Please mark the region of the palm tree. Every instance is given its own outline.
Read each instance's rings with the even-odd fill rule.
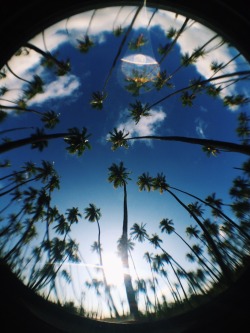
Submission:
[[[11,101],[9,102],[16,104],[12,106],[8,105],[0,105],[1,112],[5,112],[8,117],[8,113],[2,110],[14,110],[17,114],[21,112],[25,112],[35,114],[39,116],[40,116],[41,121],[45,124],[45,128],[52,129],[59,123],[59,116],[55,111],[51,110],[45,112],[41,112],[33,109],[27,108],[26,102],[24,100],[20,100],[16,103]],[[6,132],[9,131],[17,130],[15,129],[11,129],[3,131],[0,133],[2,134]],[[32,128],[34,127],[29,127]]]
[[[129,271],[128,248],[128,219],[127,196],[127,183],[129,179],[130,181],[129,174],[130,174],[124,166],[123,162],[119,162],[121,163],[118,165],[114,163],[108,168],[109,172],[108,181],[113,184],[114,188],[123,187],[124,194],[123,211],[123,221],[121,241],[121,258],[124,269],[124,282],[126,290],[126,293],[131,315],[137,319],[139,316],[138,306],[136,301],[135,292],[133,288],[131,277]]]
[[[105,291],[108,297],[108,301],[111,302],[112,309],[115,311],[115,315],[118,319],[120,317],[110,292],[110,288],[107,282],[105,271],[103,264],[102,252],[101,245],[101,232],[100,225],[99,221],[101,217],[101,213],[100,208],[97,208],[93,203],[89,203],[89,207],[85,208],[85,219],[88,219],[89,222],[96,222],[98,227],[98,238],[97,245],[96,249],[99,256],[99,262],[102,272],[103,276],[103,280],[105,288]]]
[[[178,40],[181,35],[185,30],[187,27],[188,22],[190,19],[188,18],[187,17],[178,32],[174,28],[170,29],[169,28],[168,35],[167,33],[168,38],[173,38],[172,42],[171,43],[167,43],[164,47],[160,47],[159,51],[162,56],[159,62],[160,63],[162,63],[165,58],[170,52],[176,44]]]
[[[200,256],[198,252],[193,249],[185,240],[182,236],[175,231],[174,225],[172,220],[167,218],[165,218],[160,221],[160,225],[159,226],[161,230],[161,232],[165,232],[170,235],[172,232],[178,236],[188,247],[197,258],[200,263],[207,269],[212,276],[213,276],[219,281],[220,279],[208,266]]]
[[[90,103],[94,109],[96,109],[101,110],[103,107],[104,100],[107,98],[107,94],[108,93],[104,92],[97,91],[92,93],[92,101],[91,99]]]
[[[150,313],[150,308],[152,305],[152,304],[147,294],[147,288],[146,281],[143,279],[137,279],[139,280],[135,280],[136,288],[136,292],[139,299],[139,294],[141,293],[144,297],[146,313],[147,314],[149,315]]]
[[[132,69],[130,74],[127,75],[124,81],[129,83],[124,88],[134,96],[138,96],[142,87],[146,92],[152,89],[149,87],[150,82],[154,82],[154,77],[151,77],[146,68],[142,69],[143,70],[138,70],[134,68],[135,69]]]
[[[128,44],[128,48],[131,50],[137,50],[141,48],[143,46],[148,42],[147,40],[142,33],[139,36],[133,40],[131,40]]]
[[[239,233],[244,235],[245,239],[249,241],[250,239],[249,235],[236,223],[227,215],[222,211],[222,203],[221,199],[216,199],[215,197],[215,193],[209,196],[204,200],[199,197],[195,196],[195,195],[175,187],[171,186],[169,186],[169,188],[185,194],[191,197],[196,199],[200,202],[209,207],[212,209],[212,215],[216,217],[220,217],[229,222],[233,227],[239,231]]]
[[[173,141],[177,142],[188,143],[205,147],[209,149],[210,153],[213,153],[214,149],[221,151],[230,152],[237,152],[243,154],[250,155],[250,146],[248,145],[237,144],[235,143],[217,140],[196,138],[179,136],[157,136],[153,135],[147,136],[127,137],[129,133],[125,133],[114,128],[113,132],[110,132],[110,136],[107,140],[112,143],[112,149],[114,150],[118,148],[120,143],[122,143],[124,148],[124,142],[130,140],[143,140],[147,139],[152,140]],[[140,110],[132,111],[135,112],[138,114],[132,115],[134,120],[139,121],[141,115],[150,116],[145,108],[141,112],[140,116]]]
[[[147,117],[151,116],[150,112],[148,108],[149,104],[147,102],[144,106],[140,101],[136,100],[135,103],[131,103],[128,105],[132,108],[129,109],[130,115],[131,113],[131,117],[135,122],[135,124],[138,124],[142,116],[143,117]]]
[[[90,49],[90,48],[94,46],[94,43],[92,39],[90,38],[89,33],[91,26],[92,23],[97,11],[98,10],[94,9],[90,18],[90,20],[86,31],[84,37],[80,39],[78,37],[77,40],[76,40],[78,44],[77,47],[81,53],[87,53]]]
[[[186,67],[197,62],[198,58],[203,57],[209,52],[212,50],[208,51],[205,50],[206,46],[219,37],[221,37],[217,34],[216,34],[206,42],[206,43],[199,47],[195,49],[191,55],[190,55],[187,53],[183,54],[181,58],[181,62],[180,66],[171,73],[171,77],[175,75],[182,67]],[[223,41],[219,41],[217,45],[212,48],[215,49],[219,47],[224,44],[224,41],[222,40]]]
[[[202,91],[203,88],[206,92],[210,87],[210,84],[218,80],[231,78],[229,81],[234,82],[239,80],[239,77],[243,80],[249,77],[250,73],[250,71],[239,71],[241,72],[236,72],[215,76],[208,79],[203,80],[199,79],[200,80],[195,80],[188,85],[188,86],[178,89],[155,102],[150,105],[150,108],[152,108],[159,104],[175,95],[183,93],[185,91],[190,90],[194,90],[198,89],[198,91]],[[172,78],[173,73],[168,77]],[[238,78],[233,78],[233,77],[237,77]],[[220,84],[222,83],[221,81]]]
[[[41,49],[33,44],[29,42],[25,42],[23,46],[26,48],[27,48],[31,49],[44,57],[46,61],[44,64],[45,64],[45,66],[47,61],[47,66],[51,64],[55,65],[57,67],[57,71],[56,72],[58,76],[62,76],[68,73],[71,69],[69,58],[66,62],[60,61],[49,52],[48,51],[46,52]]]
[[[121,25],[118,25],[116,26],[119,15],[122,10],[124,6],[120,6],[120,7],[113,22],[113,34],[117,37],[118,37],[122,34],[123,30]]]
[[[6,63],[6,66],[8,69],[12,74],[13,75],[20,80],[26,82],[28,85],[28,87],[25,91],[24,89],[24,94],[25,98],[29,100],[29,99],[33,98],[36,94],[43,93],[43,87],[44,83],[40,76],[36,75],[35,74],[32,81],[31,81],[22,78],[15,73],[10,67],[8,63]]]
[[[156,89],[156,90],[160,90],[164,87],[162,86],[167,86],[168,88],[172,88],[175,86],[170,82],[170,78],[166,71],[167,70],[164,70],[159,72],[154,80],[153,84]]]
[[[152,282],[153,288],[152,288],[154,293],[155,303],[155,311],[157,311],[157,307],[159,306],[159,302],[157,297],[156,288],[156,280],[153,269],[153,263],[152,263],[154,258],[153,255],[148,252],[145,252],[144,257],[145,259],[149,264],[152,277]],[[140,239],[140,236],[137,238]],[[144,228],[144,226],[141,227]]]
[[[109,71],[106,79],[104,83],[102,91],[98,91],[93,93],[92,95],[92,99],[91,103],[92,107],[99,109],[103,109],[103,102],[106,98],[107,97],[106,88],[111,77],[114,69],[124,46],[127,39],[135,21],[142,7],[143,6],[139,6],[131,22],[129,27],[126,32],[122,40],[111,67]]]
[[[55,283],[55,279],[57,276],[59,271],[67,259],[68,261],[75,263],[79,263],[78,250],[78,245],[71,239],[67,242],[64,240],[59,240],[58,238],[54,238],[51,242],[52,262],[46,262],[43,266],[38,272],[38,274],[34,280],[31,286],[30,286],[32,290],[37,291],[43,288],[50,283],[53,287]],[[55,263],[60,263],[56,269],[55,267]],[[46,248],[46,243],[45,246]]]
[[[187,302],[189,302],[188,297],[184,288],[183,284],[181,283],[179,275],[175,269],[172,263],[173,258],[164,250],[160,244],[162,241],[157,234],[153,234],[149,239],[149,242],[156,248],[158,248],[162,250],[164,255],[164,260],[168,263],[169,263],[180,285],[183,292],[185,298]]]
[[[169,263],[181,286],[184,295],[186,300],[188,301],[188,297],[176,271],[173,266],[172,262],[170,262],[174,259],[162,248],[160,244],[162,241],[157,234],[153,234],[150,238],[148,235],[145,228],[145,224],[138,225],[136,222],[132,227],[131,229],[131,233],[130,233],[133,237],[133,239],[137,239],[140,242],[144,242],[145,238],[146,239],[156,248],[158,248],[162,250],[164,254],[165,261]]]
[[[90,149],[91,147],[88,139],[90,135],[87,134],[87,129],[83,128],[81,132],[76,128],[70,128],[67,132],[63,133],[45,134],[43,130],[37,129],[37,132],[29,137],[22,139],[14,141],[6,142],[0,145],[0,153],[2,153],[27,145],[31,144],[32,149],[37,148],[41,151],[48,145],[47,141],[52,139],[63,138],[68,145],[66,149],[70,154],[76,154],[80,157],[86,149]]]
[[[113,131],[114,132],[109,132],[109,136],[107,140],[107,141],[112,143],[112,145],[111,149],[114,150],[115,150],[120,147],[123,147],[127,149],[129,146],[126,138],[129,134],[129,132],[126,132],[125,134],[125,130],[120,130],[118,131],[115,127]]]
[[[70,208],[66,210],[67,219],[69,222],[71,226],[73,223],[77,223],[79,222],[79,218],[83,217],[81,216],[83,215],[79,212],[79,208],[77,207],[74,207]]]
[[[226,282],[230,284],[232,282],[231,271],[226,265],[219,250],[213,240],[207,229],[205,228],[203,224],[195,214],[190,210],[188,206],[183,203],[170,189],[168,184],[166,182],[166,178],[162,173],[158,173],[154,179],[145,173],[138,177],[138,182],[139,190],[151,189],[151,186],[154,190],[158,190],[161,194],[166,191],[191,215],[202,230],[205,238],[211,248],[214,255],[223,273]]]
[[[0,197],[12,192],[13,191],[26,184],[35,180],[36,181],[42,181],[40,182],[45,183],[53,176],[57,176],[57,174],[52,163],[43,160],[42,163],[41,167],[36,167],[36,170],[33,169],[30,173],[30,175],[31,175],[35,174],[33,178],[23,179],[20,183],[18,178],[18,181],[16,185],[6,191],[0,193]],[[32,164],[27,164],[27,171],[31,166],[32,168]]]

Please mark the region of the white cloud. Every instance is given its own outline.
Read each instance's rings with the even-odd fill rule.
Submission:
[[[167,116],[166,113],[160,109],[158,110],[151,110],[150,113],[151,115],[148,117],[144,117],[140,120],[138,124],[134,124],[136,123],[131,119],[127,120],[126,122],[122,122],[117,126],[117,130],[125,130],[125,132],[129,132],[130,136],[146,136],[153,135],[157,132],[156,131],[161,125]]]
[[[90,20],[93,10],[71,16],[69,19],[65,19],[51,26],[44,31],[44,38],[47,49],[53,53],[70,37],[72,44],[76,38],[84,35],[88,29],[91,36],[95,36],[97,42],[102,43],[106,40],[104,32],[111,32],[118,26],[126,27],[129,25],[137,7],[132,6],[124,7],[115,6],[96,10],[92,23]],[[191,54],[195,48],[200,47],[217,33],[197,22],[190,20],[191,27],[184,32],[178,40],[181,54],[187,53]],[[28,80],[36,73],[40,74],[42,70],[39,64],[41,56],[35,52],[31,50],[28,56],[22,55],[18,57],[11,57],[9,63],[16,74]],[[211,62],[216,60],[219,63],[227,63],[232,57],[228,47],[225,45],[215,50],[198,61],[195,65],[198,72],[207,79],[213,74],[210,68]],[[159,26],[164,32],[173,27],[179,30],[186,18],[181,15],[176,16],[174,12],[163,10],[159,10],[151,22],[151,27]],[[22,90],[24,83],[10,74],[7,79],[1,81],[2,85]],[[148,9],[148,14],[142,13],[135,22],[134,28],[138,28],[145,24],[151,15],[152,10]],[[45,49],[42,33],[33,38],[30,42],[44,50]],[[64,83],[59,80],[57,90],[53,82],[46,89],[47,92],[52,91],[53,94],[60,97],[60,85]],[[237,66],[236,62],[232,62],[228,67],[220,72],[222,74],[229,72],[233,72],[237,70]],[[222,95],[229,95],[235,93],[235,87],[232,85],[223,90]],[[13,100],[17,99],[21,92],[13,91],[10,96]],[[214,46],[221,39],[218,38],[206,47],[209,49]],[[36,97],[41,103],[42,97],[48,98],[45,94]],[[71,90],[74,83],[71,81]],[[64,86],[67,92],[69,87]],[[67,34],[68,29],[69,37]]]
[[[195,119],[196,126],[195,129],[197,134],[199,138],[204,138],[202,139],[206,138],[205,131],[208,125],[207,124],[203,119],[199,118]]]
[[[76,76],[72,75],[66,75],[68,76],[63,76],[45,86],[44,91],[45,92],[41,94],[37,94],[34,98],[29,101],[29,105],[40,104],[41,104],[51,99],[62,98],[69,96],[72,96],[72,93],[76,91],[79,87],[80,86],[80,82],[78,78]]]
[[[72,36],[75,38],[74,34],[84,34],[89,28],[89,34],[96,37],[98,42],[103,42],[103,31],[110,32],[119,25],[126,26],[130,23],[131,19],[135,13],[136,7],[111,7],[97,10],[90,26],[90,18],[93,11],[83,13],[72,16],[68,22],[68,29],[72,32]],[[190,19],[188,24],[189,28],[185,30],[178,40],[181,54],[187,53],[191,54],[195,49],[205,44],[208,40],[216,35],[216,32],[215,32],[201,24]],[[227,63],[231,60],[232,56],[227,45],[226,44],[199,59],[195,65],[198,72],[207,79],[210,78],[213,73],[210,68],[211,61],[215,61],[219,63]],[[185,17],[181,15],[176,16],[174,12],[163,10],[159,10],[151,22],[151,27],[158,26],[164,31],[168,30],[172,27],[180,29],[185,20]],[[151,16],[152,10],[147,9],[147,13],[142,11],[137,18],[134,24],[134,29],[144,26]],[[221,71],[219,75],[237,71],[237,65],[235,61]],[[235,85],[231,85],[224,89],[221,94],[223,96],[235,93]],[[219,43],[222,39],[219,37],[207,45],[206,50],[210,50]]]
[[[41,49],[45,51],[47,50],[52,53],[53,53],[53,51],[57,50],[59,46],[61,46],[63,43],[68,42],[68,37],[66,33],[64,21],[61,21],[45,30],[44,33],[44,40],[42,34],[39,34],[29,41],[31,43],[35,45]],[[61,33],[62,29],[64,31],[65,29],[65,33]],[[63,60],[67,60],[65,59],[60,59]]]

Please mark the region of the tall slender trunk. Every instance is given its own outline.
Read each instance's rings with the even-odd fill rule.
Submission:
[[[19,240],[9,252],[3,257],[3,261],[5,261],[7,262],[15,252],[19,250],[25,240],[25,239],[29,233],[31,228],[34,224],[34,221],[31,221],[27,227],[27,228]]]
[[[27,80],[22,78],[19,76],[14,72],[13,71],[8,64],[7,62],[6,65],[7,68],[12,74],[14,76],[20,80],[25,82],[29,84],[31,84],[31,82]]]
[[[27,42],[22,46],[29,48],[43,56],[45,58],[53,61],[59,68],[63,68],[64,70],[64,66],[65,67],[63,63],[58,60],[58,59],[53,56],[48,52],[46,52],[42,50],[36,46],[28,42]]]
[[[98,234],[98,241],[99,257],[100,265],[102,268],[102,272],[105,289],[105,293],[106,293],[108,297],[108,301],[110,301],[112,309],[114,310],[116,318],[119,318],[120,316],[114,303],[113,297],[112,296],[110,292],[110,289],[108,285],[104,268],[103,263],[102,255],[101,250],[101,234],[100,225],[98,220],[97,218]]]
[[[202,264],[205,268],[206,267],[210,274],[211,275],[213,275],[215,279],[218,279],[216,280],[220,281],[220,279],[212,270],[204,261],[193,249],[185,240],[183,237],[176,232],[174,231],[175,234],[187,245],[192,252]]]
[[[142,6],[139,6],[133,18],[127,31],[122,41],[115,57],[109,72],[104,84],[103,89],[103,93],[105,90],[107,85],[109,80],[110,80],[112,73],[115,67],[122,50],[123,47],[127,39],[129,34],[138,15],[142,8]]]
[[[1,197],[15,190],[16,189],[20,188],[19,187],[24,185],[35,180],[39,179],[39,176],[35,176],[37,177],[32,178],[22,182],[23,183],[20,183],[16,185],[10,189],[4,192],[0,193],[0,197]]]
[[[2,105],[1,103],[0,107],[1,109],[10,110],[15,110],[21,112],[28,112],[36,114],[43,116],[44,114],[41,112],[37,111],[33,109],[29,109],[21,107],[17,105],[12,106],[8,105],[9,106],[5,105]]]
[[[213,253],[216,258],[217,262],[221,269],[223,273],[223,275],[227,284],[231,284],[232,282],[232,276],[231,271],[225,263],[220,252],[211,236],[203,224],[193,212],[174,194],[171,190],[167,189],[167,192],[171,195],[180,203],[182,207],[184,207],[195,220],[202,230],[207,241],[211,248]]]
[[[238,71],[240,72],[235,72],[221,75],[217,76],[207,79],[203,80],[199,82],[199,85],[204,86],[208,83],[210,83],[214,81],[235,76],[237,77],[239,76],[243,76],[243,79],[250,76],[250,71]],[[155,106],[169,98],[180,93],[185,91],[196,87],[197,85],[197,83],[195,83],[190,85],[179,89],[169,94],[157,101],[151,104],[148,108],[148,109],[152,109]],[[234,80],[239,80],[239,78],[237,78]]]
[[[170,45],[165,53],[164,53],[159,62],[161,64],[165,58],[170,52],[176,44],[178,39],[182,33],[185,29],[189,20],[191,19],[187,18],[186,18],[182,26],[176,35],[176,36]]]
[[[219,37],[219,35],[217,34],[214,36],[209,40],[201,47],[197,48],[199,49],[197,50],[193,53],[190,55],[189,60],[191,60],[194,55],[201,51],[210,43],[215,39]],[[175,71],[171,73],[170,76],[171,77],[177,73],[182,67],[183,69],[183,64],[182,64],[175,70],[173,70]]]
[[[206,201],[190,193],[179,189],[174,187],[170,186],[171,189],[175,190],[188,195],[196,199],[201,202],[207,206],[208,206],[217,212],[226,220],[238,230],[238,231],[244,235],[247,240],[250,240],[250,236],[245,232],[243,228],[242,228],[229,217],[220,209]]]
[[[124,269],[124,281],[126,292],[128,302],[130,310],[131,315],[135,318],[133,319],[138,319],[139,317],[139,312],[134,289],[133,289],[131,276],[129,270],[128,249],[128,219],[127,198],[127,193],[126,184],[124,181],[124,212],[123,219],[122,240],[122,252],[121,254],[123,267]]]

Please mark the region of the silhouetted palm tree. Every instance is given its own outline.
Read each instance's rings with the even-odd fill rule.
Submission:
[[[126,291],[128,301],[131,314],[134,318],[138,318],[139,314],[138,307],[135,296],[135,292],[132,283],[131,276],[129,272],[128,249],[128,219],[127,196],[127,183],[129,179],[130,181],[129,174],[130,174],[124,166],[123,162],[119,162],[121,163],[118,165],[114,163],[108,168],[109,172],[108,181],[113,184],[114,188],[123,187],[124,194],[123,213],[123,221],[121,241],[121,252],[120,252],[124,269],[124,280]]]
[[[90,135],[87,134],[87,129],[83,128],[81,132],[76,128],[70,128],[67,132],[63,133],[45,134],[43,130],[37,129],[36,133],[31,135],[30,137],[14,141],[7,142],[0,145],[0,153],[2,153],[27,145],[31,144],[32,148],[36,148],[42,151],[48,144],[48,140],[60,138],[63,138],[68,145],[65,149],[71,154],[76,154],[80,157],[86,149],[90,149],[91,147],[88,139]]]
[[[35,74],[32,81],[22,78],[15,73],[10,67],[8,63],[6,63],[6,66],[11,73],[17,78],[22,81],[26,82],[28,84],[28,88],[24,90],[24,97],[29,100],[33,98],[36,94],[43,93],[43,87],[44,83],[40,76],[36,75]]]
[[[152,282],[153,290],[155,301],[155,310],[156,312],[159,304],[159,302],[157,297],[156,288],[156,279],[154,275],[153,268],[153,255],[148,252],[145,252],[144,257],[145,259],[149,264],[152,277]],[[133,229],[131,229],[132,231],[132,235],[134,235],[135,240],[136,238],[135,234],[133,234]],[[141,227],[144,228],[144,226]],[[141,240],[140,236],[139,237]]]
[[[171,261],[173,258],[162,248],[160,244],[162,241],[157,234],[153,234],[150,238],[148,235],[145,228],[145,224],[138,225],[136,222],[132,227],[131,229],[131,233],[130,233],[134,239],[136,239],[140,242],[144,242],[145,238],[146,239],[156,248],[158,248],[162,250],[165,256],[164,255],[164,260],[170,264],[172,269],[178,280],[182,289],[185,298],[188,302],[188,298],[184,288],[174,267]]]
[[[105,285],[105,291],[108,298],[108,302],[112,303],[111,304],[112,309],[114,310],[115,314],[116,317],[119,318],[119,314],[113,300],[112,296],[110,292],[110,288],[107,282],[107,280],[103,263],[102,253],[101,244],[101,232],[100,225],[99,221],[101,217],[101,213],[100,208],[97,208],[93,203],[89,203],[89,207],[85,208],[84,213],[85,211],[85,219],[88,219],[90,223],[91,222],[96,222],[98,227],[98,238],[97,245],[96,249],[99,256],[99,262],[101,269],[103,277],[104,287]]]
[[[44,183],[48,182],[49,178],[49,177],[56,176],[57,174],[52,163],[48,161],[42,160],[41,166],[39,167],[35,167],[35,170],[32,163],[27,163],[26,166],[27,173],[29,169],[30,174],[28,173],[27,175],[33,175],[35,176],[31,178],[27,177],[20,182],[18,181],[16,185],[6,191],[0,193],[0,197],[12,192],[21,186],[31,182],[35,180],[36,181],[41,181]],[[16,179],[15,182],[16,184]]]
[[[103,101],[106,99],[107,95],[106,88],[111,77],[114,69],[121,53],[127,39],[135,21],[142,7],[143,6],[139,6],[122,40],[120,45],[107,76],[103,86],[102,91],[98,91],[93,93],[92,96],[92,101],[89,103],[94,107],[100,109],[102,109],[103,105]]]
[[[160,221],[160,225],[159,226],[161,230],[161,232],[166,232],[167,234],[171,234],[172,232],[178,236],[188,247],[191,250],[195,257],[197,257],[199,263],[202,264],[203,267],[207,269],[209,273],[219,281],[220,280],[220,276],[218,277],[210,268],[206,263],[200,256],[197,250],[196,252],[185,240],[180,234],[176,232],[171,219],[165,218]]]
[[[169,186],[166,182],[165,176],[161,173],[160,175],[159,172],[155,178],[150,177],[147,173],[143,173],[142,175],[138,177],[138,185],[140,190],[147,190],[152,188],[155,190],[159,190],[160,193],[168,192],[194,219],[202,230],[205,238],[211,248],[214,255],[222,271],[224,276],[227,283],[231,283],[232,279],[231,275],[232,273],[226,265],[219,250],[218,249],[211,236],[197,216],[190,210],[188,206],[183,203],[169,188]]]
[[[44,127],[49,129],[53,129],[59,122],[59,114],[52,110],[41,112],[34,109],[27,108],[26,104],[23,100],[19,100],[16,104],[16,102],[9,101],[14,104],[13,106],[7,105],[0,105],[0,110],[2,108],[2,112],[6,113],[6,118],[8,115],[8,113],[4,111],[3,110],[7,110],[14,111],[18,114],[23,112],[35,114],[39,116],[40,116],[41,121],[46,125]],[[2,131],[0,134],[2,134],[8,131],[12,131],[16,129],[7,129],[9,130]],[[35,127],[31,127],[29,128],[33,128]]]
[[[185,30],[187,27],[188,21],[190,21],[190,19],[188,18],[186,18],[180,29],[177,31],[173,28],[168,30],[167,37],[173,39],[171,43],[167,43],[166,45],[162,47],[161,45],[159,49],[158,50],[159,52],[162,56],[159,62],[161,64],[165,58],[170,52],[176,44],[178,40],[181,35]]]
[[[68,58],[64,63],[64,61],[60,61],[49,52],[48,51],[44,51],[35,45],[29,42],[27,42],[22,45],[26,48],[32,49],[33,50],[39,54],[43,56],[46,61],[46,62],[43,63],[49,67],[50,67],[50,64],[56,66],[57,68],[56,74],[59,76],[62,76],[68,73],[71,69],[70,62]]]
[[[154,135],[146,136],[128,137],[129,133],[124,133],[124,131],[114,129],[113,132],[109,132],[110,136],[107,140],[112,143],[112,149],[114,150],[118,148],[121,143],[124,148],[125,144],[125,141],[134,140],[144,140],[146,139],[153,140],[170,141],[186,143],[197,145],[204,147],[206,147],[212,154],[214,149],[218,152],[218,151],[231,152],[236,152],[247,155],[250,155],[250,146],[246,145],[229,142],[217,140],[197,138],[178,136],[156,136]],[[151,114],[147,111],[147,108],[142,108],[141,115],[140,114],[140,109],[132,112],[136,115],[132,115],[134,119],[138,122],[141,116],[145,115],[148,116]]]

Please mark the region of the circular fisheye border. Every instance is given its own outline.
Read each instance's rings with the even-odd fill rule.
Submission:
[[[210,303],[185,314],[166,320],[162,319],[156,322],[117,324],[104,323],[76,316],[65,311],[35,295],[18,280],[14,277],[9,268],[0,263],[0,275],[1,279],[0,288],[1,301],[0,308],[0,325],[2,332],[22,330],[27,333],[34,332],[58,333],[62,332],[115,333],[165,332],[172,333],[221,332],[229,327],[238,331],[245,326],[248,315],[243,300],[248,298],[250,289],[248,283],[250,275],[250,268],[247,268],[241,279],[229,290]],[[134,5],[140,5],[141,1],[133,0],[127,1],[103,0],[75,0],[55,2],[44,0],[30,0],[25,2],[7,1],[2,5],[2,14],[0,24],[0,38],[1,42],[0,57],[0,67],[2,67],[21,45],[25,41],[29,40],[44,29],[69,16],[95,8],[101,8],[111,6]],[[207,2],[196,0],[160,0],[156,1],[147,1],[147,6],[160,8],[171,11],[190,17],[220,34],[229,42],[242,53],[245,58],[250,62],[250,43],[248,43],[250,27],[250,12],[245,0],[238,0],[233,3],[226,0],[211,0]]]

